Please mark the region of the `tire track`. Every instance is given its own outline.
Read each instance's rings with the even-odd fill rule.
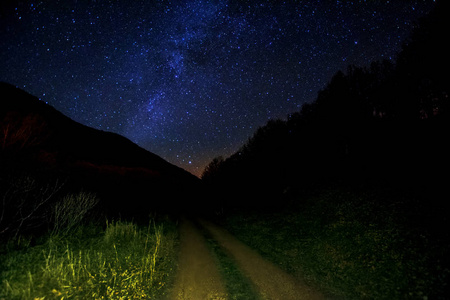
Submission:
[[[216,263],[206,245],[206,241],[194,224],[189,220],[182,218],[180,225],[180,248],[179,265],[175,281],[174,287],[172,291],[170,299],[183,300],[222,300],[227,299],[225,289],[220,275],[217,269]]]
[[[319,299],[325,299],[323,295],[291,276],[274,264],[265,259],[255,251],[238,240],[224,229],[208,221],[200,220],[197,222],[206,229],[221,246],[229,252],[243,272],[248,276],[257,287],[263,299],[284,300]]]

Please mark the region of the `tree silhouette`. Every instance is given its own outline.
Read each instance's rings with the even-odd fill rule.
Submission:
[[[405,43],[397,61],[397,70],[400,76],[400,86],[405,96],[399,104],[403,110],[409,108],[409,110],[404,112],[412,114],[412,117],[429,118],[442,114],[448,114],[449,106],[449,90],[450,74],[449,76],[450,62],[448,55],[450,52],[450,46],[446,38],[450,24],[450,20],[448,19],[449,5],[448,1],[438,1],[435,8],[428,16],[421,19],[420,23],[416,26],[410,39]]]
[[[214,158],[207,166],[201,176],[201,179],[205,181],[206,182],[214,180],[213,176],[219,176],[219,173],[221,169],[221,165],[223,164],[224,160],[222,156],[221,156]]]
[[[436,174],[448,163],[444,136],[448,133],[445,128],[449,128],[449,58],[450,48],[444,36],[446,28],[450,28],[448,17],[448,1],[440,1],[428,17],[420,21],[399,55],[396,64],[386,60],[372,63],[369,67],[348,66],[346,72],[338,71],[323,90],[319,92],[315,102],[304,104],[299,112],[289,115],[287,121],[272,120],[258,129],[239,151],[226,159],[212,162],[205,175],[211,182],[228,187],[227,191],[236,195],[247,189],[246,195],[270,196],[271,192],[300,182],[304,183],[331,178],[351,177],[355,179],[376,178],[410,186],[430,185],[432,181],[440,181]],[[440,163],[439,167],[431,165],[432,157]]]

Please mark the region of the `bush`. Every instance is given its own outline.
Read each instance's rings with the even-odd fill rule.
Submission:
[[[78,225],[82,222],[86,215],[98,202],[98,200],[94,194],[85,192],[81,192],[77,194],[71,194],[66,196],[59,202],[55,203],[53,211],[54,223],[54,233],[57,234],[67,233]]]
[[[60,180],[47,181],[47,183],[37,180],[35,177],[21,174],[19,175],[12,175],[11,174],[0,177],[0,240],[6,240],[9,238],[16,238],[21,234],[25,232],[35,230],[45,224],[48,217],[48,212],[54,199],[63,186]]]

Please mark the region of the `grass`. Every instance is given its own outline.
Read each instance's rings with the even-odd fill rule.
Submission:
[[[117,221],[107,223],[106,230],[94,225],[78,227],[71,235],[51,235],[39,245],[32,247],[27,247],[29,243],[26,239],[12,241],[3,247],[0,253],[1,280],[0,299],[154,299],[163,295],[166,291],[166,287],[171,284],[176,256],[177,238],[176,226],[168,221],[158,225],[151,223],[145,228],[134,223]]]
[[[225,226],[240,239],[258,251],[265,257],[295,276],[305,280],[334,299],[436,299],[445,298],[448,279],[450,272],[445,260],[449,253],[449,247],[431,240],[430,235],[416,227],[408,226],[403,217],[404,204],[401,199],[380,199],[384,197],[370,192],[353,192],[338,188],[333,188],[317,194],[299,199],[285,211],[268,213],[238,213],[230,215],[225,221]]]

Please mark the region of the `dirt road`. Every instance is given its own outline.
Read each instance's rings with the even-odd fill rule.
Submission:
[[[238,240],[224,229],[210,222],[203,220],[197,220],[198,224],[205,228],[220,245],[235,261],[237,265],[243,272],[255,285],[262,299],[298,300],[305,299],[324,299],[323,296],[288,274],[272,263],[266,260],[253,250]],[[221,279],[214,261],[203,237],[199,231],[191,221],[183,219],[180,228],[181,244],[179,268],[172,299],[228,299]]]
[[[174,289],[172,292],[171,299],[184,300],[201,300],[199,299],[212,300],[227,299],[224,287],[216,266],[216,262],[214,261],[202,235],[191,221],[183,218],[180,224],[180,253],[178,270]]]

